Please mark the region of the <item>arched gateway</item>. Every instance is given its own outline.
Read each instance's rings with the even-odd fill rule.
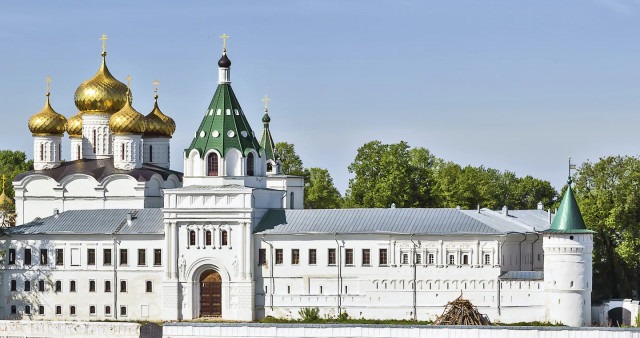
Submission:
[[[200,317],[211,316],[222,316],[222,280],[220,274],[213,270],[205,270],[200,277]]]

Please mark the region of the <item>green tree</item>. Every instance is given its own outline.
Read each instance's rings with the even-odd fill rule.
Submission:
[[[308,176],[308,171],[304,168],[303,163],[299,156],[296,154],[295,149],[293,144],[285,142],[279,142],[275,144],[278,151],[279,156],[282,162],[282,171],[284,175]]]
[[[593,299],[598,300],[614,298],[637,298],[640,285],[640,158],[626,156],[601,157],[595,164],[588,161],[580,166],[575,175],[575,195],[587,227],[594,231],[593,272]]]
[[[14,191],[11,183],[15,177],[19,174],[33,169],[33,160],[27,161],[25,153],[21,151],[0,150],[0,176],[6,175],[6,179],[5,192],[7,196],[14,198]]]
[[[340,208],[342,204],[342,198],[339,192],[334,185],[333,181],[327,169],[317,168],[309,168],[309,181],[305,184],[304,207],[308,209],[333,209]]]

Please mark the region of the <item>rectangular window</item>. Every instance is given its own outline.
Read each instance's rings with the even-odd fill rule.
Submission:
[[[15,280],[11,280],[10,285],[10,291],[17,291],[17,281]]]
[[[351,266],[354,264],[354,260],[353,249],[345,249],[345,265],[350,266]]]
[[[265,265],[266,263],[266,249],[259,249],[259,255],[258,259],[259,265]]]
[[[55,283],[55,292],[62,292],[62,282],[59,280],[58,279]]]
[[[105,280],[104,288],[104,292],[106,293],[110,293],[111,291],[111,281],[107,280]]]
[[[144,249],[138,249],[138,265],[146,265],[146,250]]]
[[[146,281],[146,288],[145,288],[147,293],[149,293],[153,292],[153,285],[152,281]]]
[[[16,305],[11,305],[11,314],[15,314],[13,315],[17,314],[17,309]]]
[[[205,246],[211,246],[212,244],[212,232],[210,231],[206,231],[205,234]]]
[[[69,313],[71,316],[75,316],[76,314],[76,307],[73,305],[72,304],[69,308]]]
[[[317,263],[317,258],[316,249],[309,249],[309,265],[316,265]]]
[[[14,265],[15,263],[16,252],[14,248],[10,248],[8,252],[8,264],[10,265]]]
[[[43,265],[47,265],[48,263],[48,250],[46,249],[40,249],[40,264]]]
[[[31,291],[31,282],[29,281],[25,281],[24,284],[24,291]]]
[[[379,265],[383,265],[384,266],[388,264],[387,255],[387,249],[379,249]]]
[[[91,248],[92,249],[87,249],[87,264],[90,265],[95,265],[95,249]]]
[[[370,266],[370,249],[363,249],[362,252],[362,265],[365,266]]]
[[[24,265],[31,265],[32,258],[32,254],[31,249],[24,249]]]
[[[105,314],[106,316],[110,316],[111,314],[111,307],[107,305],[106,307],[105,305]]]
[[[328,265],[336,265],[336,250],[335,248],[332,248],[328,249]]]
[[[276,249],[276,253],[275,264],[283,264],[283,249]]]
[[[128,263],[128,254],[127,249],[120,249],[120,265],[127,265]]]
[[[39,305],[38,310],[38,314],[40,315],[44,315],[45,313],[45,307],[43,305]]]
[[[111,265],[112,263],[112,253],[111,249],[104,249],[103,252],[103,265]]]
[[[62,249],[56,249],[56,265],[58,266],[62,266],[64,263],[64,250]]]
[[[401,256],[401,264],[409,264],[409,257],[407,253],[402,253]]]
[[[450,265],[454,265],[455,263],[455,256],[452,254],[447,257],[449,257],[448,264]]]
[[[154,249],[154,266],[161,266],[162,264],[162,258],[161,249]]]
[[[124,316],[123,317],[127,316],[127,307],[125,306],[121,306],[120,309],[120,316]]]
[[[45,291],[45,281],[43,280],[39,280],[38,283],[38,291],[43,292]]]
[[[291,254],[291,264],[294,265],[298,265],[299,263],[299,249],[292,249]]]
[[[31,307],[28,305],[26,305],[25,308],[25,314],[30,315],[31,313]]]
[[[71,266],[80,266],[81,263],[80,258],[81,260],[80,253],[80,248],[71,248]]]
[[[121,280],[120,283],[120,292],[127,292],[127,281],[123,280]]]
[[[70,292],[76,292],[76,281],[72,281],[74,280],[70,281]]]
[[[490,254],[485,254],[484,257],[484,263],[485,265],[489,265],[491,262],[490,257],[491,259]]]
[[[428,259],[427,264],[432,265],[435,263],[435,259],[433,258],[435,258],[433,253],[429,253],[428,255]]]
[[[420,265],[418,264],[422,264],[422,254],[420,253],[415,253],[415,264]]]
[[[90,280],[89,283],[89,292],[95,292],[96,290],[96,281],[94,280]]]
[[[95,315],[96,313],[96,309],[95,305],[91,305],[89,308],[89,314],[91,315]]]
[[[62,309],[60,305],[57,305],[56,308],[56,315],[61,315],[62,313]]]

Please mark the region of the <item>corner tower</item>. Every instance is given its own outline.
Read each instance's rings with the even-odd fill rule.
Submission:
[[[193,185],[210,185],[233,184],[247,184],[254,186],[258,180],[253,177],[263,177],[265,173],[265,159],[264,152],[261,148],[231,87],[230,76],[230,70],[231,62],[226,54],[226,46],[218,63],[218,86],[199,127],[194,133],[194,137],[190,145],[184,152],[184,186]]]
[[[546,319],[551,322],[560,322],[569,326],[591,326],[592,259],[593,241],[593,232],[587,229],[571,188],[571,177],[569,177],[565,194],[550,228],[543,233],[544,265],[544,277],[546,300]]]
[[[265,112],[262,120],[264,127],[261,136],[260,141],[260,145],[264,150],[265,154],[266,170],[266,175],[278,175],[282,174],[282,163],[278,155],[277,150],[270,131],[269,126],[271,120],[268,114],[268,104],[271,99],[266,95],[263,100],[265,103]]]

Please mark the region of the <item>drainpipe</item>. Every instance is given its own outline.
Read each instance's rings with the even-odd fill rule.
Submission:
[[[531,247],[531,271],[534,271],[534,261],[533,257],[534,253],[534,244],[539,240],[540,236],[538,232],[536,230],[535,232],[535,227],[534,229],[533,235],[534,233],[537,237],[536,240],[532,242]]]
[[[413,244],[413,320],[417,322],[417,287],[416,283],[417,277],[416,250],[416,244],[413,239],[413,236],[416,234],[411,234],[410,239]]]
[[[273,312],[273,296],[274,286],[273,265],[273,245],[265,240],[264,237],[264,233],[261,238],[261,241],[269,245],[270,249],[270,258],[269,262],[270,266],[270,290],[269,294],[270,300],[270,308]]]
[[[338,286],[337,300],[338,310],[338,315],[342,313],[341,310],[341,296],[342,278],[341,274],[340,245],[338,240],[337,239],[337,233],[334,233],[334,240],[336,241],[337,245],[337,258],[338,274],[338,278],[337,282]]]

